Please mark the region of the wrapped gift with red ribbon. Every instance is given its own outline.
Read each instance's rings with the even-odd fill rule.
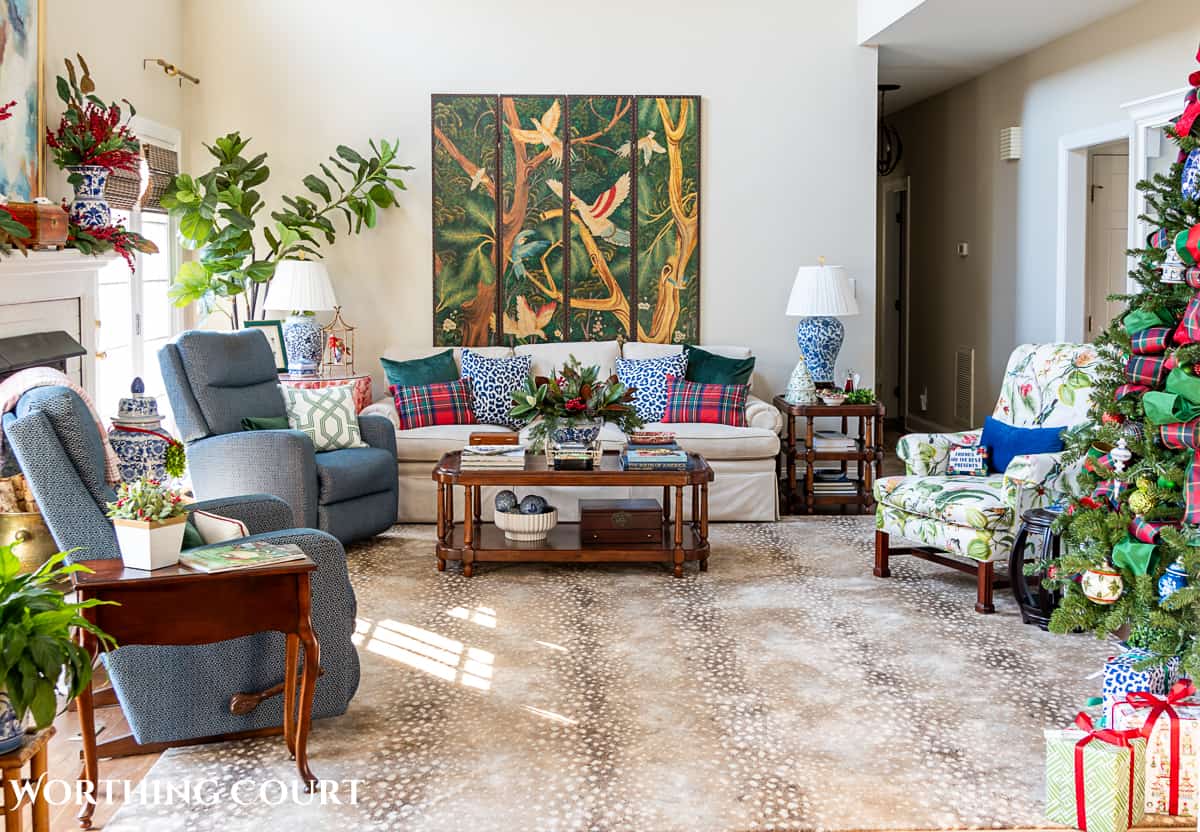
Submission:
[[[1075,720],[1076,729],[1046,731],[1046,815],[1051,821],[1089,832],[1124,832],[1142,820],[1145,806],[1145,739],[1135,730],[1096,729],[1087,713],[1080,713]]]
[[[1197,807],[1197,789],[1200,784],[1200,760],[1196,757],[1200,749],[1200,700],[1191,699],[1197,690],[1189,679],[1181,679],[1175,683],[1165,697],[1146,692],[1134,692],[1110,706],[1109,724],[1115,730],[1136,730],[1147,739],[1146,766],[1145,812],[1150,813],[1195,816]]]

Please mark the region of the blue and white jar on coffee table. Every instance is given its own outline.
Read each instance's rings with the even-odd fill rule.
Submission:
[[[108,434],[110,443],[119,460],[119,469],[123,481],[134,481],[144,477],[164,481],[168,478],[165,466],[168,447],[175,441],[162,427],[162,418],[158,412],[156,397],[144,396],[144,388],[139,377],[131,386],[131,396],[120,399],[117,416],[113,420]]]

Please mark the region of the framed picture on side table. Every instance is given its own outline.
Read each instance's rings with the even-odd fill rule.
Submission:
[[[278,320],[250,320],[244,322],[244,328],[257,328],[265,335],[274,355],[277,371],[283,373],[287,371],[287,361],[282,328],[282,322]]]

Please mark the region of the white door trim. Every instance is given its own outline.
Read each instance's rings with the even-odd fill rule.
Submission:
[[[1132,120],[1133,130],[1130,146],[1131,172],[1130,178],[1131,204],[1130,229],[1130,248],[1144,248],[1147,233],[1146,224],[1138,219],[1147,210],[1146,195],[1136,188],[1137,183],[1149,177],[1150,143],[1169,141],[1162,133],[1162,128],[1182,112],[1184,98],[1191,88],[1182,87],[1157,95],[1129,102],[1121,106]],[[1136,291],[1137,284],[1131,280],[1132,287],[1129,291]]]
[[[879,259],[880,269],[875,295],[881,303],[885,297],[883,282],[887,260],[897,242],[891,239],[887,231],[891,226],[888,221],[888,198],[892,193],[905,192],[905,231],[909,244],[905,246],[904,283],[901,301],[904,314],[901,371],[901,377],[898,381],[902,391],[901,399],[905,405],[905,413],[897,414],[904,422],[911,411],[908,382],[909,378],[910,308],[910,285],[912,197],[910,176],[896,175],[881,181],[877,222],[881,231]],[[878,368],[882,366],[881,350],[887,348],[882,339],[883,322],[889,310],[881,310],[882,314],[877,314],[876,357],[876,379],[878,383]]]
[[[1131,144],[1130,163],[1133,167],[1133,121],[1119,121],[1070,133],[1060,137],[1058,143],[1057,239],[1055,299],[1056,307],[1056,340],[1060,342],[1081,342],[1085,336],[1083,315],[1072,315],[1070,311],[1083,309],[1085,304],[1085,279],[1088,169],[1088,147],[1125,139]],[[1132,230],[1135,225],[1132,195],[1129,204]],[[1137,182],[1131,169],[1130,182]]]

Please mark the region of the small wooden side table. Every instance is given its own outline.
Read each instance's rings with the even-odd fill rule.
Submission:
[[[56,733],[53,725],[42,730],[28,734],[21,748],[0,757],[0,806],[4,823],[4,832],[23,832],[22,808],[28,802],[31,807],[33,832],[50,832],[49,807],[46,796],[44,780],[48,774],[47,757],[48,742]],[[23,783],[34,785],[37,789],[31,801],[21,798],[19,789]],[[30,778],[23,778],[22,769],[27,761],[30,765]]]
[[[317,389],[348,384],[354,384],[354,392],[353,396],[357,414],[361,412],[372,402],[372,383],[370,374],[355,373],[308,375],[290,375],[286,373],[280,373],[279,378],[280,384],[302,389]]]
[[[321,652],[311,622],[310,575],[318,566],[307,558],[263,567],[208,574],[177,565],[151,571],[125,568],[120,558],[86,561],[89,571],[70,576],[79,601],[116,602],[90,607],[81,613],[122,647],[130,645],[184,646],[216,643],[261,632],[278,631],[286,636],[285,652],[283,734],[288,751],[293,755],[307,792],[318,782],[307,764],[307,743]],[[125,744],[122,737],[97,747],[92,687],[90,683],[77,696],[84,765],[80,777],[94,792],[99,779],[99,760],[108,745]],[[78,629],[77,640],[94,656],[98,648],[94,635]],[[78,819],[82,829],[89,829],[95,804],[85,800]],[[271,728],[223,737],[228,739],[279,733]],[[303,674],[297,685],[300,646],[304,648]],[[148,751],[163,750],[155,746],[143,746]]]
[[[785,417],[785,435],[777,467],[783,482],[783,503],[789,513],[814,513],[817,505],[856,505],[860,513],[874,505],[872,490],[874,480],[880,477],[882,471],[885,409],[882,403],[829,405],[820,402],[813,404],[791,404],[778,394],[772,401]],[[823,417],[841,418],[841,433],[849,436],[848,421],[853,418],[859,419],[855,450],[817,450],[814,441],[815,433],[814,420]],[[855,487],[854,494],[817,494],[814,490],[814,463],[818,461],[838,461],[842,472]],[[805,461],[804,482],[797,484],[797,458]],[[799,438],[796,429],[797,416],[806,421],[804,436]],[[850,478],[849,465],[853,461],[856,473]]]

